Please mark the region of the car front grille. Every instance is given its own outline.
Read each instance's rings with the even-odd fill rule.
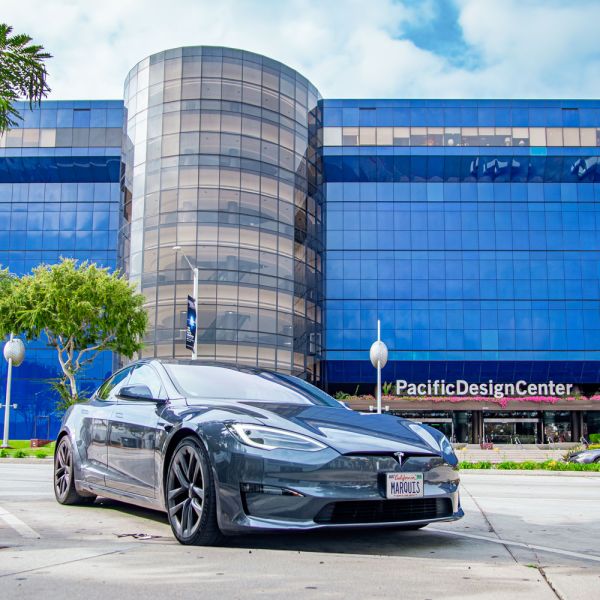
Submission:
[[[420,498],[418,499],[376,500],[356,501],[343,501],[327,504],[321,509],[314,519],[316,523],[327,524],[356,524],[401,522],[449,517],[452,515],[452,502],[450,498]]]

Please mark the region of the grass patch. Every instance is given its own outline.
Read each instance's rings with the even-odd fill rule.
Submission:
[[[55,442],[52,442],[46,446],[38,448],[30,448],[30,440],[10,440],[8,444],[12,447],[8,449],[0,449],[0,458],[21,458],[34,457],[42,459],[43,458],[52,457],[54,453]]]
[[[548,460],[543,462],[526,461],[522,462],[505,461],[497,463],[492,463],[484,461],[476,462],[460,461],[459,468],[464,470],[475,469],[512,470],[537,470],[560,471],[585,471],[600,472],[600,463],[585,464],[571,463],[553,460]]]

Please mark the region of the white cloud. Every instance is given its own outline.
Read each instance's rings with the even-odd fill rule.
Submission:
[[[432,2],[401,4],[392,0],[282,0],[278,1],[256,0],[106,0],[101,3],[79,0],[3,0],[2,19],[14,26],[15,31],[28,33],[55,55],[50,64],[52,98],[120,98],[126,72],[142,57],[169,47],[206,44],[239,47],[271,56],[299,70],[317,86],[324,97],[600,97],[600,59],[597,42],[597,24],[600,20],[600,3],[594,1],[561,4],[551,1],[511,0],[456,0],[460,13],[459,23],[471,52],[479,58],[476,69],[458,68],[446,57],[420,48],[404,36],[408,26],[432,18],[436,10]]]

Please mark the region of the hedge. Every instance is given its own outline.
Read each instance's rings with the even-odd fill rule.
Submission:
[[[600,463],[585,464],[571,463],[552,460],[548,460],[543,462],[526,461],[522,462],[505,461],[497,463],[493,463],[486,461],[473,462],[463,461],[459,462],[459,468],[464,470],[475,469],[482,469],[487,470],[491,469],[500,470],[538,470],[561,471],[587,471],[600,472]]]

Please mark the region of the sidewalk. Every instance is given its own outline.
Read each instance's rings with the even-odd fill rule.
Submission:
[[[546,448],[542,449],[535,445],[496,445],[492,450],[482,450],[479,445],[474,444],[470,444],[463,448],[455,449],[456,454],[460,461],[476,462],[485,461],[493,463],[497,463],[506,461],[521,462],[530,461],[539,462],[543,462],[547,460],[562,460],[568,449],[566,448]]]

